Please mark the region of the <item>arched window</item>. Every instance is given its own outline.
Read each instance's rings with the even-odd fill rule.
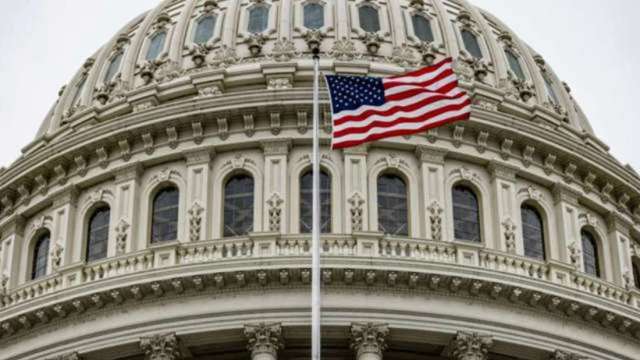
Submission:
[[[197,21],[196,27],[194,35],[193,42],[199,44],[203,44],[213,37],[214,29],[215,27],[216,17],[212,15],[207,16],[203,17]]]
[[[151,233],[151,242],[153,243],[177,240],[178,217],[179,207],[179,190],[175,187],[167,187],[158,192],[153,199],[153,207]]]
[[[49,231],[44,232],[46,233],[41,234],[36,242],[33,250],[32,267],[31,279],[36,279],[45,276],[47,271],[48,260],[48,256],[50,244],[50,235]]]
[[[108,66],[106,73],[105,72],[104,82],[107,83],[111,82],[116,74],[119,70],[121,62],[123,57],[123,53],[121,52],[120,52],[112,58]]]
[[[254,194],[254,182],[253,178],[247,175],[239,175],[233,177],[226,183],[224,193],[224,229],[223,234],[225,237],[246,235],[253,230]]]
[[[552,104],[559,104],[560,102],[555,91],[553,87],[553,85],[548,77],[549,76],[544,75],[543,77],[545,85],[546,92],[549,100]]]
[[[520,61],[516,55],[511,51],[509,50],[505,50],[505,52],[509,65],[510,68],[517,77],[517,78],[521,80],[525,80],[525,76]]]
[[[324,26],[324,8],[321,4],[315,3],[309,3],[304,6],[303,13],[303,23],[306,28],[311,29],[318,29]]]
[[[525,256],[542,260],[545,260],[545,244],[543,223],[542,218],[537,209],[532,206],[526,204],[521,206],[522,230]]]
[[[477,36],[471,32],[467,30],[461,30],[461,35],[465,48],[473,57],[478,58],[483,58],[483,56],[478,40]]]
[[[147,50],[146,56],[146,60],[153,60],[157,58],[161,53],[164,47],[164,45],[167,34],[164,30],[155,34],[150,40],[149,46]]]
[[[598,250],[597,242],[593,234],[588,231],[583,229],[581,232],[581,238],[583,258],[583,263],[585,272],[591,275],[598,277],[600,276],[600,268]]]
[[[634,280],[634,282],[636,289],[640,289],[640,260],[637,256],[632,259],[632,268]]]
[[[434,37],[430,22],[428,19],[423,16],[415,13],[412,17],[413,29],[415,34],[421,41],[428,42],[434,42]]]
[[[391,174],[384,174],[379,176],[377,181],[378,215],[379,230],[387,234],[394,235],[407,236],[409,231],[408,226],[408,208],[407,187],[405,182],[401,177]]]
[[[358,10],[360,26],[364,31],[373,33],[381,30],[378,9],[370,5],[362,5]]]
[[[107,257],[107,250],[109,230],[110,220],[110,209],[107,207],[103,207],[94,211],[89,221],[88,226],[87,238],[86,259],[88,262],[101,259]]]
[[[312,230],[312,186],[313,176],[312,171],[308,171],[301,176],[300,183],[300,233],[310,233]],[[320,171],[320,228],[322,233],[331,233],[331,177],[324,171]]]
[[[479,209],[479,203],[474,191],[467,187],[462,185],[457,185],[452,190],[453,213],[454,219],[454,236],[456,240],[461,240],[477,242],[481,242],[480,214]]]
[[[268,23],[269,9],[267,6],[255,6],[249,10],[248,33],[261,33],[265,31],[268,27]]]

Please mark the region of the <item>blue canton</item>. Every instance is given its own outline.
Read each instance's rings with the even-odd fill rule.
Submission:
[[[346,76],[328,75],[326,78],[329,87],[333,113],[339,113],[345,110],[354,110],[364,105],[379,106],[385,104],[384,89],[382,78],[358,76]]]

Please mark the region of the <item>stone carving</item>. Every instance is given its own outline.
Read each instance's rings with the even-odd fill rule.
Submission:
[[[370,55],[375,55],[379,51],[380,45],[383,41],[382,37],[376,32],[368,32],[361,35],[360,38],[365,44]]]
[[[269,206],[269,230],[272,232],[279,232],[281,227],[281,220],[282,210],[281,205],[285,202],[277,193],[273,193],[271,197],[266,201]]]
[[[478,180],[479,176],[474,172],[463,166],[463,167],[451,171],[450,175],[452,175],[456,173],[458,173],[460,177],[464,180],[469,181]]]
[[[394,47],[392,53],[391,58],[387,60],[404,67],[409,67],[416,66],[420,61],[416,58],[414,50],[406,44],[404,44],[401,46]]]
[[[408,166],[408,164],[402,159],[396,155],[394,154],[388,154],[376,162],[376,164],[385,163],[387,168],[394,168],[398,169],[402,166]]]
[[[0,294],[6,294],[7,290],[7,286],[9,281],[9,277],[5,274],[1,274],[3,275],[0,275]]]
[[[267,88],[271,90],[289,89],[293,88],[292,87],[291,79],[287,77],[283,77],[281,78],[272,78],[268,80],[268,84]]]
[[[263,354],[272,356],[275,360],[278,350],[284,348],[281,325],[278,323],[271,324],[261,323],[254,325],[245,325],[244,330],[244,335],[246,336],[248,343],[247,347],[251,354],[252,359],[256,359],[259,355]]]
[[[427,65],[432,65],[437,57],[438,54],[444,54],[444,46],[441,44],[437,44],[434,42],[428,42],[422,41],[417,47],[422,59],[423,63]]]
[[[572,264],[576,269],[580,269],[581,267],[581,252],[576,242],[572,242],[568,247],[569,253],[569,257]]]
[[[476,333],[461,332],[460,330],[450,344],[451,348],[451,359],[456,360],[487,360],[489,350],[493,345],[493,340],[491,336],[487,336]]]
[[[52,269],[56,269],[61,265],[62,261],[62,255],[64,251],[64,249],[59,243],[55,243],[53,248],[50,253],[52,265]]]
[[[281,38],[283,39],[278,40],[274,43],[272,51],[270,57],[279,62],[289,61],[292,58],[301,55],[296,52],[295,44],[292,41],[285,38]]]
[[[236,53],[235,47],[230,47],[223,45],[214,51],[210,64],[214,67],[221,68],[225,68],[237,62],[238,62],[239,58]]]
[[[198,92],[197,98],[202,99],[200,98],[205,98],[214,97],[222,94],[222,91],[219,85],[212,85],[199,89]]]
[[[543,199],[543,195],[542,194],[538,189],[533,186],[528,186],[528,187],[520,189],[518,194],[525,194],[527,198],[533,200],[537,201],[541,201]]]
[[[202,67],[205,63],[206,57],[209,53],[212,48],[210,44],[197,44],[184,45],[184,49],[187,50],[196,68]]]
[[[48,358],[45,360],[82,360],[82,357],[76,352],[72,352],[74,353],[70,353],[62,355],[60,355],[52,358]]]
[[[329,54],[332,57],[338,60],[343,61],[350,61],[361,57],[361,54],[357,53],[354,42],[346,38],[344,38],[334,42],[334,44]]]
[[[587,360],[588,358],[572,353],[560,350],[556,350],[553,354],[550,355],[549,360]]]
[[[352,196],[347,200],[350,205],[351,225],[352,232],[363,231],[363,206],[365,201],[358,192],[354,192]]]
[[[504,229],[504,235],[506,244],[507,252],[516,254],[516,231],[517,227],[510,217],[501,222]]]
[[[192,208],[188,211],[189,217],[189,233],[190,241],[193,242],[200,240],[201,231],[202,215],[201,215],[204,209],[197,201],[193,203]]]
[[[351,333],[351,348],[357,353],[356,357],[359,359],[366,354],[372,354],[381,358],[383,352],[387,347],[386,340],[389,334],[389,329],[387,324],[361,323],[352,323],[350,331]]]
[[[128,232],[130,225],[125,219],[120,219],[115,229],[116,233],[116,248],[117,254],[124,254],[126,251]]]
[[[309,49],[309,50],[314,51],[314,49],[319,49],[320,46],[324,35],[321,30],[310,30],[306,32],[305,32],[303,36],[307,45]]]
[[[225,140],[228,138],[229,134],[229,129],[228,122],[226,118],[217,118],[216,120],[218,128],[218,136],[219,136],[221,140]]]
[[[486,78],[490,71],[491,64],[482,59],[471,56],[465,49],[461,50],[458,59],[454,65],[454,71],[457,67],[460,72],[460,76],[465,80],[469,82],[476,80],[480,82],[484,82]]]
[[[167,334],[163,334],[146,337],[142,337],[140,340],[140,348],[145,353],[147,360],[176,360],[180,358],[180,355],[178,339],[174,333],[169,333]]]
[[[104,105],[108,103],[108,102],[120,100],[124,98],[125,94],[130,88],[128,82],[121,79],[121,74],[118,74],[113,81],[105,84],[100,85],[94,89],[94,98],[98,103],[100,105]]]
[[[438,241],[442,241],[442,217],[443,209],[437,200],[434,200],[428,207],[431,230],[431,234],[432,240]]]
[[[248,37],[246,41],[248,45],[250,53],[254,58],[260,55],[262,51],[262,48],[268,38],[267,36],[261,33],[253,33]]]
[[[581,213],[578,218],[586,224],[591,226],[593,227],[597,227],[598,225],[598,221],[594,214],[588,213]]]
[[[462,144],[465,127],[460,125],[456,125],[453,129],[452,134],[453,143],[454,147],[459,148]]]

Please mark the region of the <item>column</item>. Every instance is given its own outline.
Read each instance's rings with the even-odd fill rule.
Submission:
[[[345,201],[344,206],[346,210],[345,229],[347,234],[355,232],[368,231],[377,231],[377,229],[370,229],[369,226],[367,206],[368,195],[367,186],[367,149],[365,145],[349,148],[343,150],[345,171],[344,176]]]
[[[5,227],[2,232],[3,237],[0,237],[0,294],[18,286],[18,285],[26,280],[23,274],[21,277],[20,261],[25,258],[21,252],[22,247],[23,249],[25,220],[20,214],[14,214],[11,220]]]
[[[350,331],[351,333],[351,347],[356,353],[356,360],[382,360],[383,354],[387,347],[386,340],[389,334],[388,324],[362,323],[352,323]]]
[[[483,335],[476,333],[465,332],[459,331],[451,342],[450,345],[450,360],[488,360],[488,354],[490,349],[493,345],[493,340],[491,336]]]
[[[517,169],[509,166],[505,164],[494,161],[487,166],[491,174],[493,201],[493,214],[488,214],[493,221],[494,235],[495,244],[488,244],[490,248],[515,254],[523,254],[524,252],[522,241],[517,241],[521,236],[518,230],[521,226],[519,223],[519,216],[516,216],[516,175]]]
[[[622,287],[633,287],[633,279],[631,263],[630,248],[629,244],[631,240],[628,226],[619,213],[613,211],[606,217],[608,228],[608,240],[604,245],[604,252],[600,259],[611,259],[611,261],[604,261],[603,265],[607,267],[605,272],[606,280],[611,281]]]
[[[110,239],[108,251],[109,256],[119,255],[145,248],[146,246],[146,239],[141,239],[145,225],[140,226],[141,217],[139,213],[139,190],[140,192],[139,178],[142,171],[142,166],[137,164],[120,169],[116,173],[115,186],[115,208],[112,209],[111,226],[113,239]],[[137,236],[137,241],[135,241],[134,235]],[[134,233],[134,229],[139,230]]]
[[[426,238],[437,241],[448,240],[452,240],[453,237],[447,239],[443,234],[443,223],[445,204],[445,188],[444,159],[447,151],[443,149],[434,148],[426,146],[419,146],[416,150],[416,155],[420,161],[422,185],[423,208],[426,209],[426,218],[422,221],[426,225],[423,234],[426,234]]]
[[[288,153],[292,143],[289,141],[275,140],[277,141],[266,141],[262,143],[264,158],[264,198],[266,202],[266,211],[263,211],[263,227],[264,231],[281,233],[288,225],[287,221],[290,216],[287,216],[288,206],[288,184],[287,169]],[[262,206],[260,203],[255,206]]]
[[[277,360],[277,352],[284,347],[281,324],[277,323],[269,324],[262,323],[258,324],[251,324],[245,325],[244,332],[248,342],[247,348],[250,351],[252,360]]]
[[[558,236],[556,244],[550,244],[557,247],[556,251],[551,253],[551,259],[560,261],[566,264],[572,265],[579,269],[581,268],[581,249],[580,232],[578,218],[578,200],[579,194],[571,188],[561,183],[558,183],[554,186],[553,191],[555,206],[555,211],[558,227]],[[557,258],[552,255],[557,254]]]
[[[139,346],[144,353],[147,360],[176,360],[181,359],[181,356],[179,348],[179,341],[175,333],[169,333],[165,334],[160,334],[147,337],[141,337]]]
[[[210,165],[213,154],[210,150],[200,150],[196,151],[188,152],[185,154],[187,169],[187,187],[186,191],[188,224],[189,231],[187,236],[182,241],[194,242],[211,238],[210,224],[210,200],[209,191],[212,187],[210,183]]]
[[[74,241],[74,225],[77,209],[77,198],[78,192],[75,187],[70,187],[53,200],[53,210],[51,214],[53,218],[50,248],[50,265],[52,271],[71,263],[78,261],[82,247],[82,240]]]

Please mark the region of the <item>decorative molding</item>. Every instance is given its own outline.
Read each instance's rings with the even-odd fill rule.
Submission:
[[[352,323],[350,328],[351,340],[351,347],[356,353],[356,359],[362,359],[365,354],[372,354],[380,358],[388,346],[386,342],[387,338],[389,335],[389,329],[387,324],[377,324],[369,322],[370,323]]]
[[[120,255],[125,253],[126,251],[128,232],[130,225],[125,219],[121,219],[118,223],[115,228],[116,238],[116,253]]]
[[[493,340],[491,336],[481,335],[477,333],[472,333],[459,331],[450,344],[451,350],[451,360],[488,360],[488,354],[490,349],[493,345]]]
[[[200,202],[195,201],[192,206],[188,211],[189,217],[189,238],[191,242],[195,242],[200,240],[201,234],[202,213],[204,212],[204,208],[198,203]]]
[[[179,360],[181,355],[179,348],[179,341],[175,333],[169,333],[165,334],[162,334],[145,337],[140,338],[140,347],[146,356],[148,360]]]
[[[347,201],[350,205],[351,229],[352,232],[356,232],[363,231],[363,213],[365,200],[362,197],[358,192],[354,192],[348,199]]]
[[[278,351],[284,348],[284,343],[282,337],[282,326],[278,323],[272,323],[270,324],[264,323],[258,324],[249,324],[244,326],[244,334],[247,339],[248,344],[247,347],[251,354],[251,359],[257,359],[259,355],[264,354],[269,355],[276,359]]]
[[[517,227],[511,218],[507,218],[500,224],[502,224],[504,232],[505,243],[507,252],[514,254],[516,253],[516,233]]]
[[[270,198],[266,202],[269,207],[268,211],[269,217],[269,231],[274,232],[281,232],[281,222],[282,210],[281,205],[285,202],[278,193],[273,193]]]
[[[438,201],[434,200],[427,208],[429,212],[429,217],[431,230],[431,234],[432,240],[437,241],[442,241],[442,214],[444,210],[440,205]]]

